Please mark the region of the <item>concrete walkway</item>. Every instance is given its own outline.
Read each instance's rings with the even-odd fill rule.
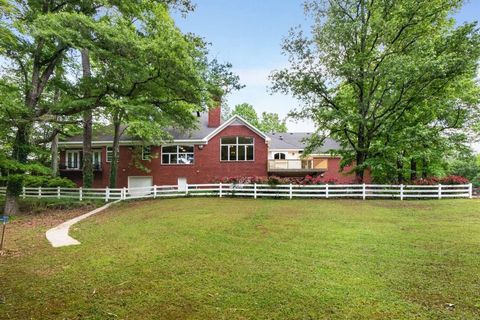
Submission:
[[[113,204],[118,202],[122,200],[117,200],[87,213],[67,221],[51,229],[46,232],[46,237],[53,247],[61,247],[66,246],[77,245],[81,243],[68,235],[70,227],[76,223],[85,219],[89,217],[106,209]]]

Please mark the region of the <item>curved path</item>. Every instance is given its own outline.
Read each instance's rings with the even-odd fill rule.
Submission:
[[[46,237],[52,245],[54,247],[61,247],[66,246],[77,245],[81,243],[79,241],[69,236],[69,228],[76,223],[89,217],[106,209],[113,204],[118,202],[122,200],[117,200],[87,213],[67,221],[51,229],[46,232]]]

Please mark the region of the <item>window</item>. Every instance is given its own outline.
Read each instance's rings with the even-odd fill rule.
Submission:
[[[106,162],[111,162],[113,158],[113,147],[107,147],[106,150]]]
[[[67,169],[80,169],[80,151],[66,151],[66,153],[65,164]]]
[[[142,150],[142,160],[150,160],[151,158],[151,147],[149,146],[144,146]]]
[[[194,164],[194,146],[182,145],[174,145],[172,146],[166,146],[162,147],[162,164]]]
[[[229,137],[221,138],[221,161],[254,161],[254,139],[250,137],[244,137],[238,136],[236,137]]]
[[[275,153],[274,155],[274,159],[277,160],[285,160],[286,158],[286,157],[285,153]]]
[[[100,170],[101,166],[101,151],[99,150],[94,150],[92,154],[92,161],[93,169],[96,170]]]

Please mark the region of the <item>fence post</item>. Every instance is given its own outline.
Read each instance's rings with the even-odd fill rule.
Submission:
[[[25,199],[26,195],[26,189],[24,185],[22,188],[22,198]]]
[[[365,200],[366,198],[366,185],[364,182],[362,185],[362,199]]]
[[[42,196],[42,188],[40,185],[38,188],[38,198],[41,198]]]
[[[109,200],[110,191],[108,185],[105,190],[105,202],[108,202]]]
[[[401,184],[400,187],[400,200],[403,200],[404,198],[404,184]]]
[[[83,199],[83,190],[81,186],[79,189],[79,200],[82,201]]]
[[[257,185],[258,184],[254,183],[254,199],[257,199]]]
[[[290,182],[289,189],[289,199],[292,199],[293,195],[293,193],[292,190],[293,192],[292,185]]]
[[[127,194],[126,189],[126,187],[123,187],[122,190],[122,199],[125,200],[126,198],[126,192]]]
[[[438,199],[441,199],[442,197],[442,185],[440,184],[438,184]]]
[[[188,195],[189,187],[187,182],[185,185],[185,196],[187,196]]]
[[[329,187],[328,182],[325,186],[325,195],[328,200],[329,197]]]
[[[60,199],[61,195],[61,193],[60,186],[57,186],[57,199]]]
[[[153,187],[153,192],[154,190],[153,195],[154,200],[157,196],[157,187],[155,184]]]
[[[473,187],[472,183],[470,183],[468,188],[469,198],[472,199],[473,197]]]
[[[222,183],[219,183],[219,197],[221,198],[223,196],[222,191]]]

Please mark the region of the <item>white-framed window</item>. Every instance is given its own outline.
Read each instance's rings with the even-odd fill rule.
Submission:
[[[275,153],[274,155],[274,159],[277,160],[285,160],[286,158],[286,154],[284,153],[278,152],[280,153]]]
[[[113,159],[113,147],[107,146],[106,151],[106,162],[111,162]]]
[[[65,160],[65,165],[67,169],[80,169],[80,151],[76,150],[68,150],[66,151]]]
[[[142,160],[150,160],[151,158],[151,147],[149,146],[143,146],[142,151]]]
[[[184,164],[186,165],[194,163],[194,146],[190,145],[174,145],[170,146],[162,146],[162,164]]]
[[[250,137],[237,136],[235,137],[227,137],[221,138],[221,146],[220,157],[221,161],[254,161],[254,138]]]
[[[102,158],[101,154],[102,156],[101,150],[94,150],[92,153],[92,163],[94,170],[100,170],[101,168]]]

